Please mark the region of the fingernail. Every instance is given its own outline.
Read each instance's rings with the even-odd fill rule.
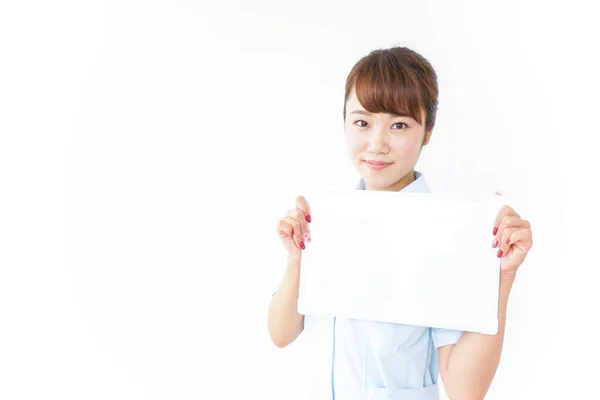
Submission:
[[[498,231],[498,227],[494,226],[493,231],[493,235],[496,235]]]
[[[498,246],[498,242],[496,239],[493,241],[493,246],[491,247],[496,248]]]
[[[502,257],[503,253],[502,249],[501,251],[500,249],[497,254],[497,257],[500,258]]]
[[[299,244],[301,249],[304,250],[305,250],[305,245],[303,241],[300,241]]]
[[[312,221],[311,216],[310,214],[307,214],[305,218],[308,223],[310,223]]]
[[[510,244],[510,237],[506,240],[506,244]]]
[[[308,232],[305,232],[303,236],[304,240],[306,241],[310,241],[310,236]]]

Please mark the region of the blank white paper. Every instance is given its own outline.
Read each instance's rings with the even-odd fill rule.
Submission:
[[[476,198],[395,192],[353,191],[319,191],[307,197],[311,208],[312,221],[310,225],[311,241],[304,252],[301,267],[298,312],[305,315],[331,316],[496,334],[498,326],[499,260],[492,246],[493,239],[492,231],[495,218],[501,207],[501,199],[498,195]]]

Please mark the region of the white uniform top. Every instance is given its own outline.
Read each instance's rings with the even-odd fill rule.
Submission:
[[[304,384],[306,400],[439,400],[438,380],[439,374],[437,349],[444,345],[457,343],[462,334],[462,331],[340,318],[305,316],[304,329],[301,336],[304,345],[303,354],[305,358]],[[415,172],[416,180],[402,190],[403,192],[428,193],[429,189],[421,173]],[[364,183],[361,179],[358,189],[364,189]]]

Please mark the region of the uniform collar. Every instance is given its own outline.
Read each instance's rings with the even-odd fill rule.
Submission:
[[[416,179],[400,191],[404,193],[430,193],[429,185],[428,186],[422,173],[418,171],[415,171],[415,177]],[[364,181],[361,177],[357,189],[360,190],[366,190],[366,186]]]

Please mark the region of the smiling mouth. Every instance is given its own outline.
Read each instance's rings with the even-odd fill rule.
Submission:
[[[365,162],[370,169],[378,171],[386,168],[393,164],[394,163],[388,162],[369,160],[365,160]]]

